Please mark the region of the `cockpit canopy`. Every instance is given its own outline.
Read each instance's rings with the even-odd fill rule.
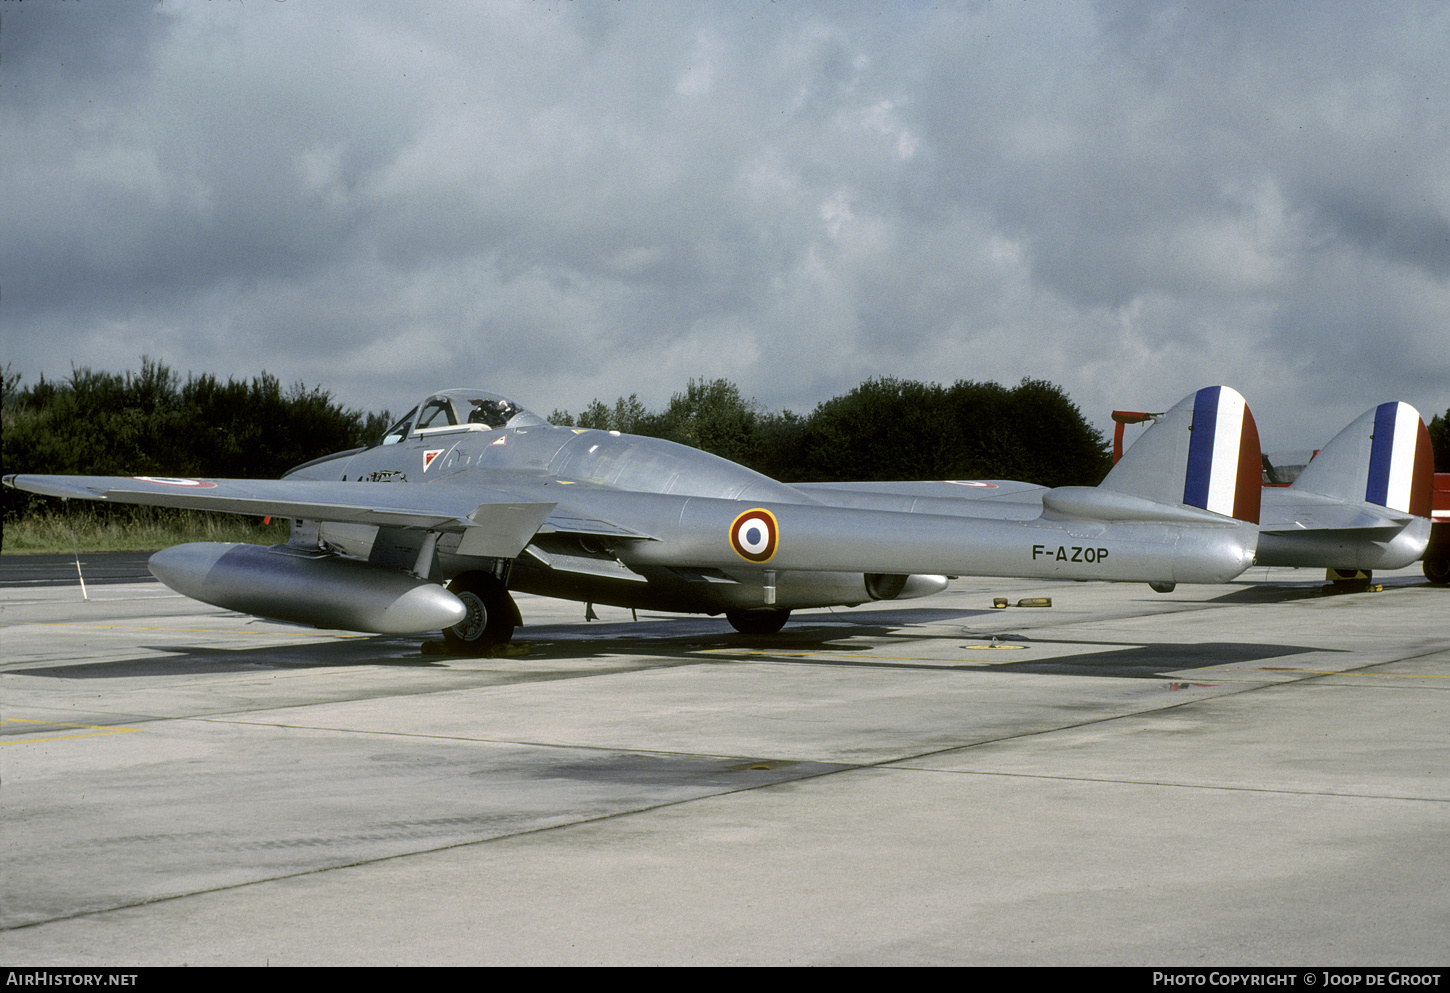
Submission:
[[[449,389],[432,394],[388,430],[378,444],[385,445],[398,443],[409,437],[453,430],[489,431],[546,424],[545,420],[504,397],[490,392],[472,389]]]

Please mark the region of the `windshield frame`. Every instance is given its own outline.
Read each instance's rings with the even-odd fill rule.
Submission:
[[[547,425],[547,421],[502,395],[485,390],[469,388],[452,388],[433,392],[385,431],[375,447],[403,442],[409,439],[449,432],[488,432]],[[500,423],[496,420],[500,416],[506,418]]]

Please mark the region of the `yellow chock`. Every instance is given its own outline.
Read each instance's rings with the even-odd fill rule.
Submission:
[[[1050,597],[1043,597],[1041,598],[1028,598],[1020,599],[1015,606],[1022,607],[1052,607],[1052,602]]]
[[[1320,591],[1327,594],[1340,593],[1375,592],[1382,591],[1382,585],[1373,583],[1371,571],[1340,570],[1331,568],[1326,571],[1327,584]]]
[[[1008,607],[1008,600],[1005,598],[994,598],[992,603],[993,609],[1004,609]]]

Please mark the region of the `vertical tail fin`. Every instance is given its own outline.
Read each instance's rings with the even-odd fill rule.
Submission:
[[[1161,417],[1132,445],[1101,484],[1102,489],[1148,499],[1163,504],[1196,508],[1257,524],[1259,518],[1262,460],[1256,423],[1244,397],[1228,386],[1202,388],[1182,401]]]
[[[1260,510],[1262,456],[1256,422],[1243,397],[1229,387],[1208,387],[1198,391],[1194,399],[1183,503],[1257,524]]]
[[[1349,503],[1370,503],[1401,513],[1422,517],[1430,516],[1433,481],[1433,460],[1428,431],[1417,409],[1404,402],[1386,402],[1365,412],[1324,446],[1293,483],[1291,490],[1318,494]]]

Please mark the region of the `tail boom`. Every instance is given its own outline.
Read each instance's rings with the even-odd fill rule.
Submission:
[[[776,525],[764,555],[746,560],[727,538],[741,516],[765,510],[726,500],[692,497],[685,506],[661,506],[680,526],[679,538],[671,544],[639,542],[616,548],[622,563],[637,570],[686,562],[718,568],[738,568],[747,563],[774,571],[871,572],[1150,582],[1219,583],[1233,579],[1251,564],[1258,536],[1257,526],[1217,515],[1214,519],[1058,520],[1045,516],[1027,522],[929,514],[872,511],[804,504],[773,504],[768,510]],[[636,514],[646,510],[647,499],[630,495]]]

